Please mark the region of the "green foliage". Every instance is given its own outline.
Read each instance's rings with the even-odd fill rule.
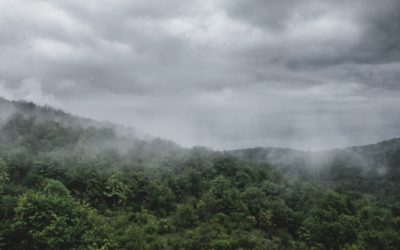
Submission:
[[[379,177],[378,171],[370,170],[367,175],[358,169],[352,156],[343,152],[334,158],[328,169],[331,174],[321,171],[319,179],[305,168],[307,161],[298,156],[287,160],[297,164],[298,169],[292,169],[289,164],[276,166],[263,163],[265,149],[255,149],[241,152],[243,161],[225,152],[215,152],[205,148],[181,149],[172,143],[161,140],[141,141],[126,137],[119,137],[112,129],[99,126],[82,126],[79,122],[64,114],[55,112],[50,115],[51,119],[24,114],[14,116],[0,127],[0,249],[7,249],[255,249],[397,249],[400,244],[400,204],[395,194],[400,186],[397,179],[398,169],[392,167],[388,170],[394,177]],[[395,167],[400,161],[398,156],[381,157],[383,153],[377,148],[368,148],[367,152],[372,153]],[[34,105],[23,105],[25,112],[36,110]],[[386,150],[395,148],[392,142],[381,146]],[[285,155],[289,151],[281,148],[273,153]]]
[[[198,218],[195,211],[192,206],[184,204],[185,205],[178,205],[177,209],[176,210],[176,225],[179,227],[184,228],[191,227],[195,226],[196,221],[197,223]]]
[[[70,191],[66,188],[62,182],[55,180],[49,179],[45,181],[45,186],[43,190],[44,193],[48,195],[56,195],[61,197],[70,195]]]
[[[124,183],[122,181],[119,175],[115,174],[111,174],[113,175],[109,176],[105,184],[105,195],[111,199],[111,207],[115,207],[117,203],[119,204],[124,203],[127,199],[129,192],[129,187]]]
[[[7,170],[7,166],[6,162],[2,159],[0,157],[0,195],[3,191],[4,186],[9,179],[9,176]]]
[[[44,194],[40,192],[28,192],[19,199],[15,212],[15,216],[13,226],[15,237],[21,240],[17,243],[20,248],[27,249],[31,247],[33,249],[88,248],[93,245],[97,244],[102,245],[103,239],[99,239],[87,238],[96,227],[91,219],[93,211],[89,208],[73,201],[71,197],[67,196],[59,196],[56,194]]]

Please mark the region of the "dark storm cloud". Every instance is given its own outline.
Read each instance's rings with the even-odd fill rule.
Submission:
[[[251,24],[264,29],[271,29],[278,32],[287,28],[290,24],[292,18],[303,18],[301,19],[311,18],[318,13],[318,10],[322,12],[321,5],[316,1],[301,0],[297,1],[289,0],[273,0],[269,1],[257,0],[239,0],[237,1],[233,1],[227,2],[227,12],[235,18],[239,18]],[[306,3],[313,2],[311,6]],[[312,7],[312,13],[311,11],[307,7]],[[307,14],[299,16],[296,14]],[[298,13],[298,11],[303,11],[303,13]],[[322,5],[325,5],[322,0]]]
[[[313,51],[302,54],[289,56],[285,53],[271,57],[277,62],[282,61],[300,66],[309,64],[317,66],[348,62],[367,63],[377,63],[399,61],[400,55],[400,2],[396,0],[373,1],[369,0],[333,1],[302,0],[298,1],[284,0],[273,0],[269,1],[257,0],[239,0],[228,2],[227,7],[227,13],[231,16],[278,35],[292,30],[296,27],[305,23],[325,24],[325,30],[319,30],[320,38],[325,35],[325,31],[336,27],[329,26],[329,22],[334,26],[336,21],[337,29],[335,34],[317,48],[313,47]],[[291,45],[298,49],[297,44],[290,44],[282,44],[281,50]],[[345,41],[352,36],[356,36],[354,42]],[[306,41],[312,44],[313,41]]]
[[[379,2],[373,1],[367,2],[367,8],[361,16],[360,21],[365,24],[363,26],[364,35],[363,40],[358,47],[359,55],[355,57],[361,62],[374,63],[374,62],[378,63],[394,61],[398,61],[400,58],[400,2],[396,0],[388,0]]]
[[[399,47],[400,43],[400,2],[395,0],[372,1],[262,0],[192,0],[159,0],[73,1],[69,0],[45,1],[0,0],[0,95],[13,99],[26,99],[53,105],[78,114],[134,126],[148,133],[172,139],[184,145],[201,144],[218,148],[228,148],[264,145],[289,146],[305,148],[323,148],[371,142],[399,135],[400,77]]]

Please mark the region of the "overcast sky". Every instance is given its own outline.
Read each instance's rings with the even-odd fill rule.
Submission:
[[[184,146],[203,145],[218,149],[240,148],[254,146],[279,146],[313,150],[369,143],[400,136],[400,0],[171,0],[54,0],[50,1],[14,0],[0,0],[0,95],[10,99],[24,99],[61,108],[74,114],[131,126],[150,134],[173,140]]]

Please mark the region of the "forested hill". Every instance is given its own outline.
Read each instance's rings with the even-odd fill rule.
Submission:
[[[380,175],[390,175],[391,171],[398,167],[400,163],[400,139],[396,138],[390,140],[384,141],[374,144],[362,146],[356,146],[347,148],[313,152],[297,150],[288,148],[264,148],[260,147],[227,151],[228,154],[246,161],[250,161],[256,163],[268,163],[276,166],[286,167],[290,166],[297,167],[312,167],[313,170],[319,170],[333,164],[338,161],[342,161],[343,167],[356,167],[363,168],[365,172],[372,171],[379,172]]]
[[[271,165],[279,169],[287,176],[304,180],[313,181],[325,185],[333,186],[339,188],[361,191],[378,195],[382,198],[395,197],[400,198],[400,194],[397,191],[400,186],[400,139],[392,139],[378,143],[364,146],[360,146],[317,152],[307,152],[298,150],[278,148],[254,148],[231,151],[227,153],[244,161],[260,164],[261,163]]]
[[[17,115],[27,118],[33,118],[37,121],[50,121],[59,123],[67,127],[77,127],[86,128],[93,127],[113,130],[117,135],[132,137],[138,139],[151,139],[152,137],[133,128],[121,126],[107,121],[100,122],[89,118],[75,116],[49,106],[40,106],[31,102],[19,101],[10,101],[0,97],[0,123],[7,121],[11,117]]]
[[[78,117],[73,116],[68,114],[61,110],[56,109],[46,106],[39,106],[34,104],[34,103],[22,101],[11,101],[4,99],[0,97],[0,119],[4,122],[8,120],[12,116],[16,114],[26,117],[34,117],[41,120],[50,120],[54,121],[61,122],[65,125],[69,125],[70,126],[75,125],[86,126],[100,125],[100,123],[90,119]]]
[[[393,140],[374,145],[315,153],[286,149],[262,148],[225,152],[220,152],[201,147],[186,149],[168,141],[119,131],[119,126],[72,116],[61,111],[22,102],[11,102],[0,99],[0,249],[222,249],[397,249],[400,244],[400,205],[398,197],[399,141]]]
[[[121,126],[108,122],[101,122],[86,118],[74,116],[59,110],[48,107],[39,106],[28,102],[8,101],[0,98],[0,142],[3,149],[12,149],[8,152],[13,152],[14,149],[19,149],[31,154],[69,153],[72,151],[77,151],[81,153],[102,153],[115,154],[126,153],[129,151],[130,155],[138,155],[137,161],[155,161],[184,150],[173,142],[149,136],[134,129]]]

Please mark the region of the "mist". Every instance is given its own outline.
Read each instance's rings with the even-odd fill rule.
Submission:
[[[227,1],[223,0],[187,1],[174,0],[167,4],[156,1],[120,1],[107,4],[59,0],[32,2],[4,0],[0,2],[0,27],[3,31],[0,37],[0,96],[13,100],[25,100],[62,109],[73,114],[132,127],[143,134],[168,139],[186,147],[201,145],[221,150],[263,146],[289,147],[304,150],[320,150],[372,143],[400,136],[400,92],[398,80],[400,75],[399,4],[396,0],[372,1],[296,1],[296,5],[289,1]]]

